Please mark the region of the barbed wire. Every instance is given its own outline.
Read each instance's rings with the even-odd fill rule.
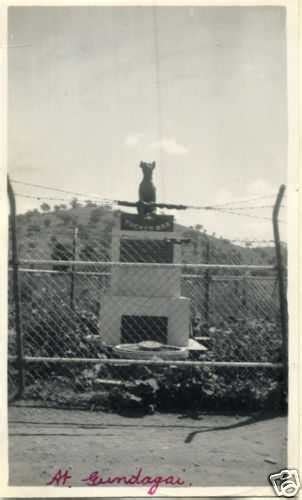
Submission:
[[[228,207],[228,210],[248,210],[261,209],[268,208],[272,209],[273,207],[273,205],[259,205],[261,206],[254,205],[256,206],[252,206],[234,207]],[[215,207],[218,209],[219,209],[219,207]]]
[[[11,180],[11,182],[17,184],[26,185],[32,187],[54,191],[77,196],[85,197],[90,199],[90,198],[104,202],[114,202],[115,200],[104,198],[95,194],[72,191],[59,188],[55,188],[48,186],[37,184],[30,183],[22,181],[15,180]],[[38,196],[37,195],[37,199],[42,199],[42,197]],[[46,200],[51,198],[43,196]],[[25,195],[27,196],[32,196],[34,195]],[[58,201],[60,201],[59,198]]]
[[[265,220],[271,220],[271,218],[262,216],[250,215],[252,214],[238,213],[234,212],[233,210],[241,210],[248,207],[233,207],[232,210],[227,210],[214,206],[204,206],[182,205],[176,205],[164,204],[158,203],[159,208],[189,209],[206,210],[210,210],[217,211],[221,213],[250,217]],[[46,200],[51,201],[60,201],[62,202],[71,200],[60,198],[45,197],[29,195],[21,193],[14,193],[18,197],[22,197],[31,199],[35,199],[38,201]],[[118,206],[120,202],[123,204],[127,202],[121,202],[117,200],[108,201],[110,200],[103,200],[102,204],[99,200],[99,206],[109,207],[113,208],[115,202]],[[263,206],[249,207],[249,209],[266,208],[273,208],[273,206],[267,206]],[[88,201],[94,202],[94,200],[92,199]],[[132,205],[132,202],[129,202],[129,205]],[[285,222],[283,221],[280,220],[280,222]]]
[[[273,198],[276,195],[262,195],[260,196],[252,197],[245,199],[235,201],[235,200],[220,204],[208,205],[186,205],[163,203],[156,203],[153,205],[159,208],[164,208],[182,210],[188,209],[197,210],[211,210],[230,215],[234,215],[266,221],[271,221],[271,217],[268,217],[261,215],[250,214],[242,211],[251,210],[273,209],[273,205],[264,205],[234,206],[240,203],[242,204],[263,199]],[[84,193],[76,191],[72,191],[48,186],[21,181],[14,179],[11,181],[18,184],[25,185],[41,189],[45,189],[49,190],[82,197],[85,197],[85,203],[90,202],[96,205],[113,209],[114,205],[121,206],[126,206],[137,207],[139,203],[145,204],[142,202],[132,202],[109,199],[99,197],[90,193]],[[35,195],[23,193],[15,193],[16,196],[30,199],[34,199],[38,201],[46,200],[48,201],[67,202],[71,203],[72,200],[69,198]],[[286,221],[280,220],[281,224]]]
[[[70,201],[66,198],[58,198],[39,196],[35,196],[22,193],[15,192],[15,196],[20,197],[31,199],[34,199],[38,201],[44,200],[53,201],[59,201],[63,202],[66,201]]]
[[[239,200],[234,200],[229,202],[225,202],[220,204],[215,204],[216,207],[222,207],[233,203],[237,204],[242,203],[246,203],[252,201],[256,201],[261,199],[265,199],[274,198],[277,196],[274,194],[270,194],[272,195],[263,195],[252,197],[247,199]]]
[[[206,205],[178,205],[176,204],[172,206],[175,207],[179,206],[182,209],[188,208],[191,209],[196,209],[209,210],[226,206],[233,205],[233,206],[227,207],[233,210],[236,209],[240,210],[244,209],[267,208],[272,208],[274,205],[268,205],[244,207],[238,207],[234,206],[240,204],[258,200],[263,199],[275,198],[275,194],[269,195],[263,195],[240,200],[231,200],[227,202],[218,204]],[[11,182],[19,184],[47,190],[55,191],[92,199],[89,201],[96,200],[100,201],[104,203],[115,203],[119,204],[123,203],[127,203],[131,204],[131,202],[122,202],[119,200],[107,198],[103,198],[95,194],[68,190],[37,184],[12,179]],[[57,201],[67,201],[67,199],[59,198],[53,198],[45,196],[37,196],[20,193],[19,192],[18,196],[28,197],[39,200],[45,199]],[[163,204],[157,203],[157,205],[172,205],[170,204]]]
[[[62,198],[39,196],[30,195],[22,193],[19,193],[15,192],[15,196],[20,197],[37,200],[38,201],[44,201],[42,200],[49,201],[72,202],[71,201],[73,200],[70,198]],[[112,202],[108,200],[103,200],[102,203],[99,199],[95,199],[91,197],[89,199],[84,201],[88,201],[92,202],[98,206],[103,206],[110,207],[114,206]]]
[[[271,218],[262,216],[250,215],[252,214],[238,213],[234,212],[235,209],[240,211],[249,209],[250,210],[263,209],[268,208],[273,209],[273,205],[252,206],[246,207],[231,207],[227,210],[214,206],[199,206],[201,207],[193,206],[188,206],[178,205],[178,209],[186,209],[215,210],[226,214],[244,216],[251,218],[256,218],[262,220],[267,220],[271,221]],[[15,193],[16,196],[30,199],[34,199],[38,201],[42,201],[44,200],[51,201],[70,202],[73,200],[66,198],[58,198],[50,197],[36,196],[20,193]],[[95,208],[99,207],[114,208],[114,203],[107,200],[102,202],[91,199],[86,201],[92,202],[95,206]],[[160,204],[161,208],[166,204]],[[286,221],[280,220],[283,224]],[[281,208],[286,208],[283,204]],[[174,206],[170,206],[171,209]]]
[[[227,210],[220,209],[216,208],[217,211],[228,214],[233,215],[258,219],[263,220],[267,220],[271,222],[272,220],[272,218],[268,217],[253,215],[251,214],[239,213]],[[285,223],[285,221],[280,219],[279,218],[279,222],[284,223]]]

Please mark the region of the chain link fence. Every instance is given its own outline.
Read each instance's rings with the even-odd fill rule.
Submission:
[[[244,247],[224,239],[216,240],[203,233],[190,229],[163,242],[148,238],[123,242],[112,230],[99,233],[79,228],[50,235],[40,246],[37,239],[26,244],[19,239],[19,272],[24,354],[26,360],[24,399],[39,400],[43,405],[54,404],[93,408],[116,408],[142,405],[149,408],[174,409],[183,406],[216,409],[280,404],[282,338],[280,326],[278,286],[272,247],[256,248]],[[192,349],[187,359],[161,362],[161,356],[150,361],[135,360],[135,355],[117,354],[116,347],[150,340],[181,347],[186,344],[188,337],[201,347]],[[9,281],[9,393],[13,392],[16,384],[16,345],[14,309],[10,271]],[[115,239],[119,239],[120,262],[112,262],[112,251]],[[168,263],[175,250],[180,258],[178,263]]]

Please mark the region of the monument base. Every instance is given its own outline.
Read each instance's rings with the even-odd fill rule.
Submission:
[[[103,341],[110,345],[116,345],[126,341],[128,344],[130,339],[134,343],[144,340],[153,340],[179,347],[187,347],[190,328],[189,320],[190,316],[190,300],[185,297],[136,297],[109,295],[104,295],[102,303],[100,330]],[[127,324],[127,332],[122,330]]]

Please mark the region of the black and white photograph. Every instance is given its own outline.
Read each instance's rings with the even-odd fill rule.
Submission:
[[[298,187],[295,161],[289,162],[289,93],[288,60],[290,56],[288,10],[287,5],[113,5],[10,5],[7,9],[7,87],[6,114],[7,146],[3,196],[7,229],[6,372],[8,476],[6,492],[42,488],[43,496],[70,496],[74,488],[83,488],[83,496],[162,496],[196,496],[199,488],[219,488],[234,497],[246,488],[250,496],[293,497],[300,491],[299,463],[289,456],[289,335],[294,335],[294,316],[289,313],[292,295],[296,301],[295,277],[298,271],[291,253],[290,226],[297,218],[289,212]]]

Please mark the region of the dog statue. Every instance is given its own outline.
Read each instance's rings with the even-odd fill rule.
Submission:
[[[143,217],[156,212],[156,207],[147,207],[146,203],[156,203],[156,189],[152,181],[152,174],[155,167],[155,161],[149,163],[141,161],[139,166],[142,168],[143,175],[143,179],[139,186],[139,193],[138,214]]]

